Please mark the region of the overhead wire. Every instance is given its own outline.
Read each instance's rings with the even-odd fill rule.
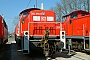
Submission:
[[[15,19],[10,17],[9,17],[5,15],[0,11],[0,15],[4,18]]]
[[[5,15],[1,12],[0,11],[1,14],[0,15],[4,16],[2,17],[5,18],[14,19],[16,18],[12,18]],[[30,4],[31,0],[29,0],[28,4],[27,4],[26,8],[28,8],[29,4]]]
[[[29,0],[29,2],[26,7],[26,9],[29,5],[31,1],[32,0]]]
[[[16,19],[14,18],[12,18],[4,15],[4,18],[12,19]]]

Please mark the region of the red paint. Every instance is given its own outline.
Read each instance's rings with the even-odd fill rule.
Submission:
[[[0,14],[0,44],[3,44],[5,41],[6,40],[8,39],[8,28],[6,23],[2,16]]]
[[[50,29],[50,36],[56,36],[60,35],[60,31],[59,33],[60,29],[60,27],[58,28],[56,27],[60,26],[60,22],[58,23],[56,23],[56,16],[55,12],[54,12],[50,10],[43,10],[32,8],[31,9],[27,9],[21,12],[20,15],[20,21],[19,19],[20,23],[20,31],[19,29],[20,33],[20,36],[23,36],[24,35],[24,31],[29,31],[29,36],[32,36],[30,35],[35,36],[43,36],[44,34],[44,30],[48,29],[49,31]],[[25,16],[24,13],[27,12],[29,13]],[[24,21],[24,23],[21,22]],[[52,20],[52,21],[51,22],[51,20]]]
[[[87,11],[77,10],[79,11],[75,11],[63,17],[67,19],[63,22],[64,27],[65,25],[64,29],[66,32],[66,36],[89,36],[90,28],[90,24],[89,26],[90,22],[90,13],[86,12]],[[75,17],[71,18],[70,16],[75,14],[76,14],[77,14],[77,15],[76,19]],[[85,16],[82,16],[82,14],[85,14]]]

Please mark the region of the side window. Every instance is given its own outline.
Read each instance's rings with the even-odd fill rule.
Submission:
[[[74,14],[74,18],[77,18],[79,16],[76,14]]]
[[[24,18],[28,13],[29,12],[24,12],[23,14]]]
[[[70,18],[73,18],[73,15],[70,15]]]
[[[87,14],[83,13],[80,15],[85,16],[89,14]]]
[[[78,16],[78,14],[74,14],[70,15],[70,18],[77,18]]]
[[[85,14],[83,13],[80,15],[85,16]]]
[[[63,23],[66,19],[67,21],[67,17],[63,17],[62,20]]]

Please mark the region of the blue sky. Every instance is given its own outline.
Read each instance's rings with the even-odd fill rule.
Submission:
[[[4,15],[3,16],[8,26],[9,31],[11,34],[14,29],[13,21],[15,16],[18,16],[21,11],[25,9],[28,8],[34,7],[35,3],[36,5],[36,0],[32,0],[31,1],[29,5],[28,5],[29,2],[31,0],[0,0],[0,15]],[[44,9],[51,9],[49,8],[55,6],[56,2],[59,2],[61,0],[37,0],[38,1],[37,6],[40,8],[41,3],[44,3]],[[27,5],[29,6],[27,8]]]

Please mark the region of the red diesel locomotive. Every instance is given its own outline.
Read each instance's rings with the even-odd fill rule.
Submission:
[[[90,24],[89,26],[90,22],[90,19],[89,21],[90,17],[90,13],[86,12],[87,11],[78,10],[76,11],[75,11],[65,16],[63,16],[63,20],[64,20],[62,23],[62,30],[66,32],[66,39],[65,44],[66,42],[66,48],[68,48],[68,45],[70,41],[71,49],[78,50],[89,50],[90,48],[90,38],[89,40],[90,36]]]
[[[63,45],[64,45],[62,41],[60,39],[60,22],[56,22],[56,16],[55,12],[54,12],[50,10],[43,10],[36,8],[32,8],[24,10],[20,13],[19,27],[19,30],[20,40],[18,41],[22,42],[18,44],[21,44],[22,52],[25,54],[30,53],[32,49],[40,48],[41,49],[42,47],[42,50],[45,55],[46,56],[50,55],[56,52],[57,51],[59,51],[62,47],[63,49]],[[66,32],[61,31],[64,33]],[[65,34],[61,35],[64,36],[64,35]]]
[[[0,45],[6,43],[8,40],[8,28],[6,23],[2,16],[0,14]]]
[[[15,36],[15,40],[17,43],[18,39],[20,39],[19,36],[19,24],[17,24],[15,28],[15,33],[14,31]]]

